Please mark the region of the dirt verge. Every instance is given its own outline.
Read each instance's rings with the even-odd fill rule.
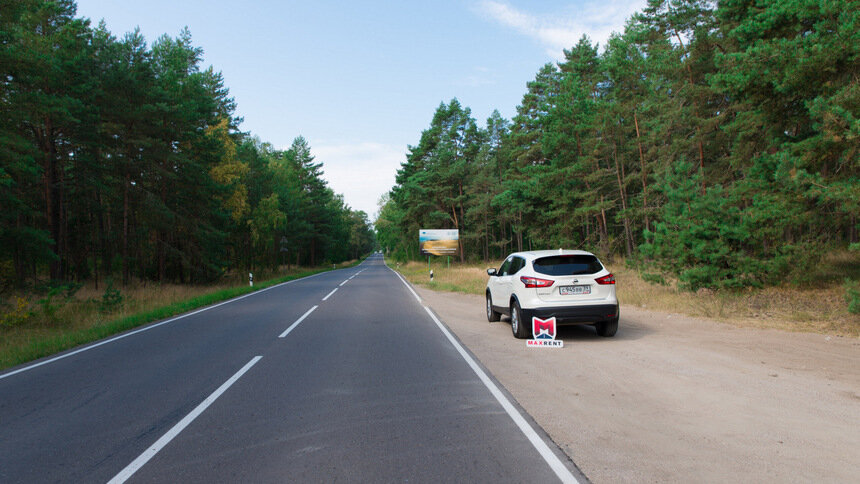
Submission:
[[[860,465],[860,339],[736,327],[707,320],[622,306],[619,333],[613,338],[601,338],[588,326],[561,327],[558,335],[564,342],[564,349],[527,349],[523,340],[513,339],[507,317],[498,323],[487,323],[483,297],[418,288],[418,293],[593,482],[856,482]]]

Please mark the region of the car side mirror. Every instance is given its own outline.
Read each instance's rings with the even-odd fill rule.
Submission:
[[[487,270],[487,274],[492,277],[497,276],[497,272],[495,268],[490,268],[488,269]]]

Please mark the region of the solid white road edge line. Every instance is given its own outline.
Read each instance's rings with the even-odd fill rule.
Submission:
[[[116,484],[123,483],[145,464],[201,414],[218,398],[263,357],[261,356],[256,356],[216,390],[192,411],[125,468],[112,479],[107,484]]]
[[[427,306],[423,306],[434,322],[477,375],[536,449],[563,483],[576,483],[580,482],[570,472],[516,409],[474,360],[463,348]]]
[[[413,295],[419,303],[421,303],[421,299],[418,295],[412,288],[403,278],[400,274],[393,270],[394,269],[389,268],[403,283],[407,288]]]
[[[284,338],[297,326],[315,310],[319,306],[315,305],[305,313],[280,335],[279,334],[279,338]]]
[[[154,324],[84,347],[49,359],[41,362],[26,366],[4,374],[0,374],[0,380],[22,372],[36,368],[98,347],[127,337],[156,328],[160,326],[222,306],[252,296],[262,293],[275,288],[321,275],[328,272],[322,272],[299,279],[288,281],[238,297],[196,310],[190,313],[185,314]]]
[[[576,478],[558,458],[504,395],[494,383],[463,348],[426,305],[425,307],[418,295],[399,273],[388,267],[412,293],[438,327],[505,410],[519,428],[563,483],[580,483]]]
[[[338,289],[339,288],[336,288],[333,290],[327,295],[321,300],[324,301],[325,301],[335,293]]]

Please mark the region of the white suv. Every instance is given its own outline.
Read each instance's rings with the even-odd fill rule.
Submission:
[[[555,317],[558,324],[594,324],[599,335],[608,337],[616,334],[618,326],[619,308],[615,287],[615,278],[592,253],[576,250],[518,252],[510,254],[498,270],[492,268],[487,270],[489,277],[486,290],[486,309],[489,322],[499,321],[501,314],[510,315],[513,335],[518,338],[528,338],[532,336],[532,317],[544,318]]]

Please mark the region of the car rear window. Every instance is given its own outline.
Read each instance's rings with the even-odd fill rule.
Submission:
[[[560,255],[537,259],[532,263],[535,271],[542,274],[556,276],[593,274],[603,270],[602,266],[596,257],[592,255]]]

